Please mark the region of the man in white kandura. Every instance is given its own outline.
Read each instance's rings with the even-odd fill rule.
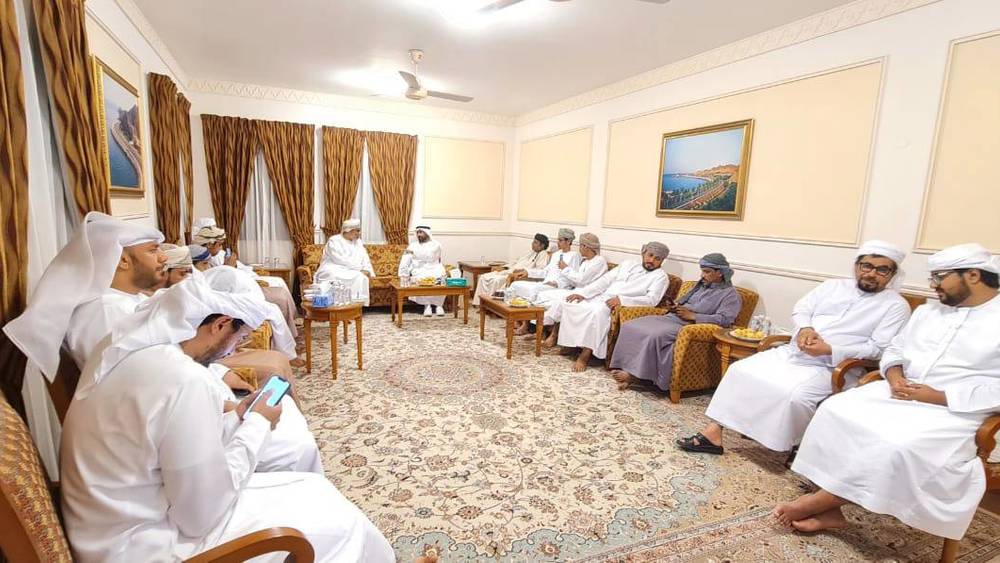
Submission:
[[[165,266],[166,274],[161,282],[155,289],[160,289],[170,287],[182,281],[192,274],[194,268],[189,247],[163,243],[160,245],[160,249],[166,257],[166,261]]]
[[[398,269],[398,276],[402,279],[406,278],[415,282],[422,278],[432,278],[436,280],[446,275],[445,269],[442,263],[442,248],[439,242],[432,239],[430,226],[416,226],[415,231],[417,240],[409,244],[401,259]],[[423,316],[430,317],[433,313],[439,316],[444,316],[443,303],[444,305],[445,296],[416,296],[408,299],[424,306]]]
[[[87,364],[82,377],[93,382],[89,395],[74,398],[67,415],[61,455],[63,511],[67,533],[75,559],[84,563],[102,561],[159,561],[184,559],[251,532],[274,527],[292,527],[302,532],[315,550],[316,561],[396,561],[390,545],[372,523],[323,476],[312,473],[254,473],[263,446],[282,413],[282,406],[268,407],[264,396],[249,413],[250,396],[223,417],[219,415],[216,396],[204,367],[263,321],[259,297],[214,291],[202,280],[192,278],[154,295],[114,329],[109,346]],[[259,560],[282,561],[285,554],[272,554]]]
[[[572,244],[575,239],[575,232],[568,228],[561,228],[558,233],[557,244],[557,250],[551,254],[548,264],[542,268],[520,269],[514,270],[511,275],[512,282],[510,288],[516,295],[533,302],[540,292],[556,288],[566,289],[568,283],[566,277],[558,275],[565,271],[572,271],[579,267],[582,260],[580,253],[572,250]]]
[[[472,303],[478,307],[480,296],[490,296],[506,287],[512,273],[517,270],[536,270],[544,268],[548,264],[550,256],[547,251],[549,244],[549,240],[547,236],[541,233],[537,233],[532,240],[530,252],[505,265],[503,269],[487,273],[479,276]]]
[[[896,336],[881,358],[881,371],[886,380],[874,382],[831,397],[821,405],[806,432],[792,470],[811,480],[820,490],[778,506],[773,513],[780,522],[806,533],[848,525],[839,507],[853,502],[873,512],[892,515],[908,525],[934,535],[957,540],[963,537],[985,492],[985,472],[974,441],[977,429],[988,416],[1000,411],[1000,298],[998,294],[1000,261],[979,244],[965,244],[944,249],[929,258],[930,280],[940,302],[929,302],[917,309],[904,329]]]
[[[313,280],[318,283],[338,281],[350,287],[353,302],[361,302],[365,306],[369,306],[369,288],[370,280],[375,274],[368,254],[360,237],[361,231],[361,221],[356,219],[349,219],[342,224],[341,234],[330,237],[325,246],[321,262]]]
[[[792,315],[795,331],[792,340],[788,345],[757,354],[732,364],[716,390],[705,414],[712,420],[699,434],[676,441],[677,446],[688,451],[715,454],[723,454],[723,426],[746,436],[775,451],[789,451],[799,443],[820,402],[832,394],[831,374],[836,365],[847,359],[877,359],[909,318],[909,306],[894,288],[902,285],[903,275],[899,268],[906,254],[889,242],[873,240],[863,244],[856,253],[853,278],[830,280],[822,283],[796,303]],[[856,375],[852,375],[850,383],[856,383]]]
[[[543,325],[551,328],[550,333],[543,342],[543,346],[553,347],[557,344],[559,322],[561,321],[562,306],[566,303],[565,299],[573,293],[572,289],[584,287],[597,280],[608,271],[608,265],[606,260],[600,253],[601,244],[599,238],[591,233],[585,233],[581,235],[579,243],[581,260],[576,267],[570,267],[559,270],[556,275],[558,287],[545,290],[536,295],[536,304],[546,309],[543,320]]]
[[[668,277],[661,267],[669,252],[667,246],[658,242],[650,242],[641,248],[641,260],[627,260],[594,282],[576,290],[562,306],[562,320],[557,342],[560,346],[570,348],[577,347],[582,348],[572,367],[573,372],[585,371],[591,356],[601,359],[606,357],[611,311],[620,306],[654,306],[659,303],[667,289]]]

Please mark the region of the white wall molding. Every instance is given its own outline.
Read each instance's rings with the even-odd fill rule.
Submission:
[[[188,84],[190,90],[203,93],[311,105],[333,107],[353,110],[421,118],[440,119],[505,127],[513,127],[516,121],[514,117],[473,111],[443,108],[415,103],[409,103],[340,95],[226,81],[199,79],[191,79]]]
[[[188,81],[187,75],[153,27],[133,0],[114,0],[118,6],[164,63],[179,81],[182,88],[186,88]],[[94,18],[100,22],[99,18]]]
[[[712,69],[868,23],[940,1],[936,0],[856,0],[856,1],[758,34],[625,79],[563,100],[518,116],[516,124],[520,126],[603,102]]]

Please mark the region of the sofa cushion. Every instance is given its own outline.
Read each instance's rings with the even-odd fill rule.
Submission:
[[[303,253],[303,265],[309,267],[311,271],[315,272],[320,263],[325,245],[323,244],[311,244],[303,247],[302,251]]]
[[[392,277],[396,276],[402,256],[408,245],[378,244],[366,244],[365,246],[372,264],[376,277]]]

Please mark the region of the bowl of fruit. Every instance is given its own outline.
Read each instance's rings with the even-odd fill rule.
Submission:
[[[763,331],[759,330],[755,330],[748,328],[737,328],[729,331],[729,335],[740,340],[749,341],[758,341],[764,338],[765,335]]]
[[[514,297],[510,302],[510,307],[520,307],[518,308],[528,307],[531,305],[530,301],[521,297]]]
[[[417,279],[417,285],[426,287],[435,285],[437,281],[436,278],[430,277],[425,277]]]

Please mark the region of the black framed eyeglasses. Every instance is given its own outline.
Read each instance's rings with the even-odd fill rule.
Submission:
[[[858,263],[858,267],[862,273],[870,273],[874,271],[878,276],[887,277],[895,272],[895,268],[883,265],[881,266],[876,266],[868,262],[862,262]]]
[[[943,281],[947,277],[952,274],[959,274],[964,272],[966,270],[946,270],[942,271],[931,272],[928,278],[929,282],[936,285],[940,285]]]

